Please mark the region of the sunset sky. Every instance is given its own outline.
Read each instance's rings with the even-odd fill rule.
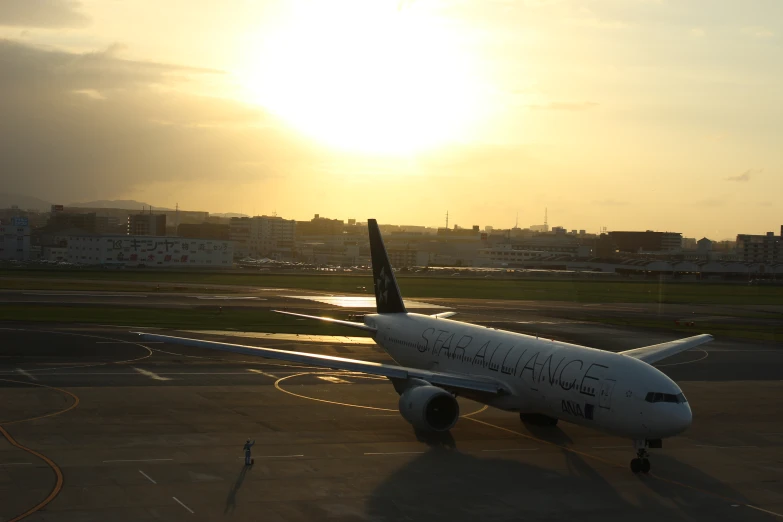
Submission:
[[[783,213],[783,1],[595,0],[444,1],[380,0],[279,1],[119,0],[2,0],[0,10],[0,190],[66,203],[96,199],[135,199],[156,205],[214,212],[276,213],[287,218],[308,219],[315,213],[340,219],[375,217],[383,223],[442,225],[448,209],[451,224],[505,227],[541,223],[548,207],[550,224],[596,232],[599,228],[671,230],[716,239],[780,229]]]

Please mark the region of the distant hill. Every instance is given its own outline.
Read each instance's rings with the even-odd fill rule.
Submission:
[[[248,215],[239,213],[210,213],[210,217],[215,217],[230,218],[235,217],[249,217]]]
[[[24,195],[8,193],[0,193],[0,208],[9,208],[15,205],[24,210],[34,209],[40,211],[49,211],[53,203],[33,197]]]
[[[134,210],[148,209],[151,206],[147,203],[134,200],[97,200],[95,201],[72,203],[65,206],[68,207],[97,208],[112,208]],[[153,207],[153,210],[175,210],[163,207]]]

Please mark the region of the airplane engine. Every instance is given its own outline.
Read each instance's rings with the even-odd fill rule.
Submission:
[[[399,409],[402,416],[416,428],[423,431],[445,432],[451,429],[456,423],[459,417],[459,406],[455,397],[444,389],[427,384],[428,385],[413,386],[407,389],[401,394],[399,402]]]

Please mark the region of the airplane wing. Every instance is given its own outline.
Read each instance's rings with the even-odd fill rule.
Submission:
[[[511,392],[500,382],[490,378],[422,370],[413,368],[324,355],[226,343],[139,332],[131,332],[140,335],[143,341],[169,343],[224,351],[322,367],[331,369],[352,371],[404,380],[411,378],[421,379],[435,385],[458,390],[466,390],[501,395]]]
[[[308,315],[276,310],[272,310],[273,312],[285,315],[302,318],[318,320],[349,327],[375,333],[378,329],[357,322],[341,320],[325,317]]]
[[[652,364],[679,353],[713,340],[713,336],[706,334],[695,336],[665,343],[643,347],[622,352],[621,354],[636,358],[649,364]]]
[[[448,318],[452,317],[458,313],[459,312],[452,311],[448,311],[450,312],[444,312],[433,314],[432,313],[431,317],[440,318]]]

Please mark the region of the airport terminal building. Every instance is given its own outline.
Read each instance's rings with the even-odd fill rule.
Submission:
[[[74,264],[126,267],[232,268],[234,251],[233,242],[224,240],[196,239],[162,236],[92,235],[70,236],[67,243],[67,261]]]

